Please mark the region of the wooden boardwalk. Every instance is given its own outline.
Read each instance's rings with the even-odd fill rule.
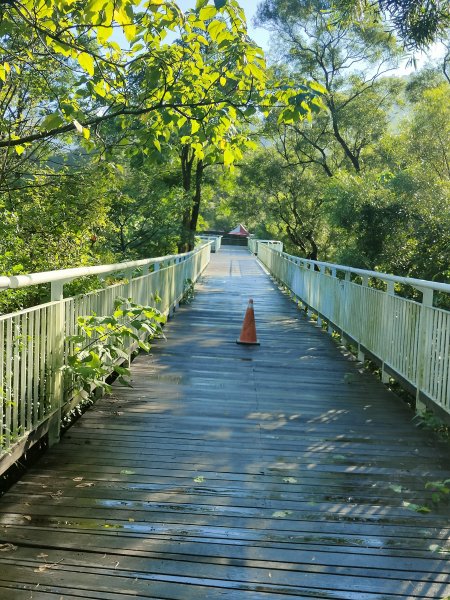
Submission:
[[[341,353],[329,336],[310,323],[278,289],[244,248],[225,248],[213,258],[192,305],[182,308],[166,327],[167,340],[158,342],[151,356],[139,356],[133,364],[133,390],[116,387],[114,396],[98,402],[0,501],[0,600],[76,599],[129,600],[134,598],[208,600],[305,599],[380,600],[406,598],[444,598],[450,594],[449,505],[421,515],[411,505],[432,505],[425,481],[449,478],[448,447],[411,425],[411,414],[395,396]],[[261,347],[243,347],[235,344],[249,296],[253,296]]]

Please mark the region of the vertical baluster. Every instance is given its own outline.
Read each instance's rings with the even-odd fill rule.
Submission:
[[[35,313],[33,342],[34,348],[33,380],[33,428],[37,425],[39,418],[39,410],[40,398],[39,394],[40,384],[40,361],[41,357],[40,348],[40,331],[41,325],[40,325],[42,309],[38,309]]]
[[[23,313],[21,321],[21,335],[20,358],[20,416],[19,425],[22,436],[26,430],[26,424],[27,404],[26,400],[27,396],[27,385],[28,351],[27,335],[28,337],[28,313]]]
[[[26,404],[26,428],[29,432],[33,427],[33,384],[34,362],[34,323],[35,311],[33,310],[28,313],[28,327],[26,344],[27,350],[27,381]]]
[[[6,339],[5,341],[5,320],[0,318],[0,450],[3,450],[5,443],[5,429],[4,425],[5,413],[5,403],[6,399],[5,388],[5,379],[4,375],[5,367]]]
[[[445,336],[443,344],[443,367],[442,378],[441,401],[441,405],[448,411],[450,407],[450,312],[444,315],[444,322],[443,326],[445,331]]]
[[[20,388],[21,383],[20,378],[20,352],[21,332],[20,323],[21,317],[18,315],[13,318],[13,370],[12,393],[12,441],[16,441],[19,434],[19,410]]]
[[[435,363],[433,373],[433,383],[432,396],[440,405],[440,394],[442,374],[442,361],[443,349],[444,327],[443,325],[444,321],[443,311],[435,311],[436,340],[434,358]]]
[[[426,384],[429,377],[429,370],[426,363],[430,353],[430,343],[431,329],[433,298],[433,290],[428,289],[424,289],[420,314],[419,325],[419,331],[417,357],[416,394],[416,411],[421,412],[426,408],[420,397],[423,389],[426,388]]]
[[[11,317],[6,320],[6,342],[5,365],[5,447],[8,449],[11,443],[12,425],[12,414],[11,410],[12,396],[12,367],[13,345],[13,320]]]
[[[53,303],[51,307],[52,314],[51,327],[49,330],[49,340],[51,340],[52,352],[50,357],[52,380],[49,389],[51,396],[51,404],[50,409],[52,413],[49,426],[49,444],[52,445],[59,441],[60,435],[62,413],[62,409],[64,402],[64,396],[63,373],[65,346],[65,304],[63,298],[63,281],[53,282],[51,288],[51,299]]]
[[[40,328],[38,339],[40,346],[39,383],[39,412],[38,417],[41,421],[46,413],[46,379],[47,373],[46,352],[47,322],[47,308],[43,308],[41,311]]]

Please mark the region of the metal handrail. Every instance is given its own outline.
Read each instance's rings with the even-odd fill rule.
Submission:
[[[107,275],[116,272],[124,272],[152,265],[168,262],[175,260],[179,261],[192,254],[188,252],[186,253],[166,256],[104,265],[99,265],[40,272],[29,274],[10,276],[0,276],[0,289],[17,289],[41,284],[57,282],[68,282],[81,277],[100,275]],[[195,250],[196,251],[204,245]]]
[[[450,284],[439,282],[435,282],[414,278],[399,276],[382,272],[362,269],[338,264],[300,258],[286,253],[282,254],[297,264],[305,264],[310,266],[324,267],[332,270],[354,274],[362,277],[375,278],[385,281],[407,285],[419,290],[426,289],[447,293],[450,293]]]
[[[447,420],[450,416],[450,311],[434,305],[434,292],[450,294],[450,284],[399,276],[371,270],[367,270],[321,261],[313,261],[275,250],[270,244],[254,243],[258,257],[272,275],[291,291],[294,298],[300,302],[308,311],[317,315],[318,325],[324,320],[328,325],[328,332],[338,332],[343,340],[350,340],[357,347],[359,360],[363,360],[366,354],[381,365],[382,380],[386,382],[392,376],[416,394],[416,408],[421,411],[426,407],[437,408]],[[421,300],[407,298],[397,292],[396,285],[410,286],[422,293]],[[386,284],[385,290],[373,285],[374,280],[380,280]],[[358,276],[362,281],[353,281],[351,276]]]

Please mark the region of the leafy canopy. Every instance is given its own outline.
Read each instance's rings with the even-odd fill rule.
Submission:
[[[36,114],[32,130],[22,131],[19,126],[20,115],[3,125],[0,148],[15,148],[20,155],[35,142],[70,132],[77,132],[87,147],[101,137],[100,124],[115,118],[123,132],[130,130],[137,118],[145,126],[147,138],[159,151],[174,131],[189,123],[184,133],[185,141],[193,143],[199,157],[202,152],[202,135],[214,137],[212,131],[200,132],[199,124],[214,110],[216,118],[215,131],[221,140],[232,127],[237,115],[259,110],[267,111],[276,106],[281,107],[281,118],[299,119],[320,108],[321,86],[305,84],[299,91],[292,83],[269,80],[262,50],[247,37],[245,13],[235,0],[198,1],[195,8],[184,12],[172,0],[89,0],[87,4],[69,0],[24,0],[1,5],[0,38],[3,42],[3,56],[0,68],[0,79],[7,88],[10,79],[20,84],[27,69],[36,69],[36,59],[57,61],[61,70],[72,75],[71,85],[54,91]],[[122,31],[129,43],[125,49],[120,47],[113,35],[115,29]],[[225,142],[221,148],[225,164],[232,162],[232,152]],[[218,60],[209,62],[207,50],[213,46]],[[175,39],[171,44],[164,41],[168,34]]]

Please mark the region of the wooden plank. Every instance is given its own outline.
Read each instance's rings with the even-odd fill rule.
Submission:
[[[151,355],[138,357],[133,364],[133,390],[115,387],[113,397],[101,399],[0,501],[0,544],[11,544],[17,549],[0,553],[0,597],[22,600],[29,591],[36,598],[82,598],[125,600],[132,598],[238,600],[336,598],[342,600],[371,600],[411,598],[442,598],[450,594],[449,505],[434,506],[424,482],[450,477],[447,446],[430,434],[415,428],[403,403],[365,372],[323,332],[308,321],[265,275],[253,258],[240,248],[215,254],[192,305],[180,309],[164,330],[167,337],[156,344]],[[260,348],[246,348],[235,344],[248,297],[254,297]],[[406,503],[431,506],[431,513],[417,513]]]

